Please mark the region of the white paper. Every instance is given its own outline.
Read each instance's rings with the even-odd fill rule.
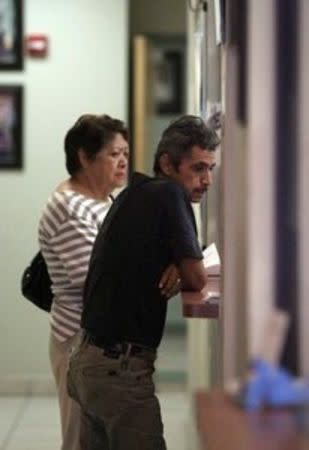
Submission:
[[[216,247],[215,243],[211,243],[203,252],[204,259],[203,261],[208,275],[211,276],[220,276],[221,270],[221,263],[219,254]]]

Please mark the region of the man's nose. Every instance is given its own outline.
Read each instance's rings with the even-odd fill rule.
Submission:
[[[203,185],[207,185],[207,186],[212,184],[212,173],[210,171],[206,171],[203,176],[202,179],[202,181]]]

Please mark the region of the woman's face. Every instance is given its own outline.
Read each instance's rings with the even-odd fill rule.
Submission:
[[[102,186],[104,190],[108,190],[111,192],[116,188],[122,187],[126,183],[128,167],[129,147],[127,142],[120,133],[117,133],[114,139],[98,152],[94,160],[89,165],[89,169],[91,172],[91,176],[95,181],[98,186]]]

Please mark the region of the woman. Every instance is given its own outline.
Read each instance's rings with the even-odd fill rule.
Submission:
[[[62,450],[80,450],[79,433],[80,415],[79,406],[67,395],[66,380],[69,354],[80,327],[80,320],[82,308],[82,293],[93,244],[100,226],[112,203],[111,194],[114,189],[124,186],[127,176],[129,148],[128,143],[128,130],[122,121],[106,116],[82,115],[67,133],[64,144],[66,159],[66,167],[70,177],[61,183],[50,196],[41,218],[39,228],[39,237],[40,247],[47,264],[52,283],[52,289],[54,296],[51,313],[50,360],[57,387],[60,409],[62,433]]]

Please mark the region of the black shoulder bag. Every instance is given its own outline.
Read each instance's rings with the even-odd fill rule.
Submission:
[[[21,286],[21,290],[24,297],[38,307],[43,310],[48,312],[50,311],[53,297],[53,294],[51,290],[51,281],[48,272],[47,268],[46,263],[41,252],[38,252],[32,260],[29,266],[25,270],[22,277]]]

